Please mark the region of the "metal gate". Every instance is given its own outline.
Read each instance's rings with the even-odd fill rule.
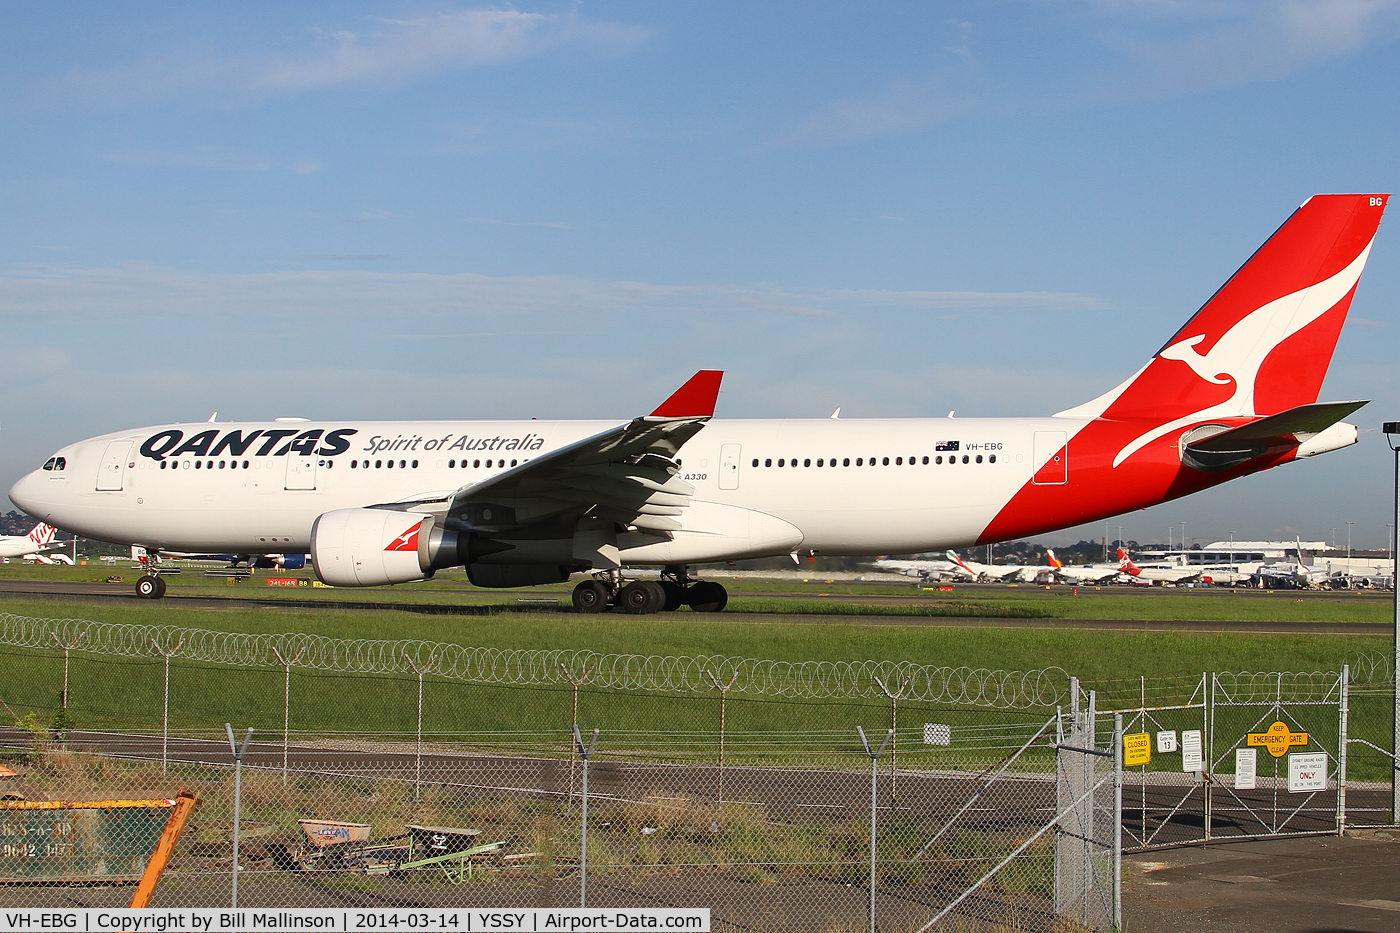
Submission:
[[[1202,842],[1207,839],[1206,824],[1208,788],[1205,763],[1208,722],[1208,676],[1203,673],[1195,681],[1182,684],[1173,701],[1149,705],[1146,678],[1138,678],[1139,706],[1100,714],[1122,716],[1124,732],[1139,754],[1124,765],[1123,826],[1125,847],[1137,850]]]
[[[1094,693],[1083,694],[1072,680],[1070,711],[1060,711],[996,766],[981,773],[972,791],[931,836],[912,860],[933,856],[946,865],[978,866],[960,890],[949,890],[943,903],[917,933],[945,929],[981,929],[983,924],[1012,929],[1053,929],[1067,922],[1076,929],[1103,931],[1121,928],[1121,767],[1115,754],[1117,734],[1110,737],[1107,749],[1096,745]],[[1051,787],[1036,764],[1047,745],[1054,752],[1054,798],[1035,808],[1027,805],[1040,796],[1035,786]],[[925,900],[931,907],[944,899],[936,896]],[[998,841],[1014,825],[1014,832]],[[1019,806],[1007,805],[1019,797]],[[1043,901],[1031,892],[1043,892]]]
[[[1346,697],[1348,669],[1338,673],[1292,674],[1213,674],[1210,707],[1210,793],[1206,801],[1205,833],[1211,839],[1340,832],[1345,823],[1346,790]]]

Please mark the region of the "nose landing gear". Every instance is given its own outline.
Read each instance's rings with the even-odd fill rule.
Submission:
[[[574,589],[572,599],[576,611],[583,613],[600,613],[612,608],[620,608],[632,614],[647,614],[674,611],[684,604],[699,612],[720,612],[727,605],[727,592],[723,586],[713,581],[697,581],[690,577],[683,565],[665,567],[659,581],[623,581],[617,571],[580,582]]]
[[[135,590],[137,596],[146,599],[162,599],[166,593],[166,583],[159,575],[158,567],[159,555],[158,551],[153,548],[140,555],[139,559],[145,573],[136,581]]]
[[[139,597],[147,599],[160,599],[166,594],[166,583],[160,576],[152,572],[148,572],[137,580],[135,587],[135,592]]]

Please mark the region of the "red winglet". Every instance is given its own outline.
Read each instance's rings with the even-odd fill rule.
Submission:
[[[702,370],[697,373],[656,409],[651,413],[651,417],[664,418],[711,417],[714,412],[723,372],[716,370]]]

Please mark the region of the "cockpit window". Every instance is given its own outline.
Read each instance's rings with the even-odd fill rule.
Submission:
[[[51,458],[43,465],[42,469],[46,471],[53,471],[55,464],[55,458]]]
[[[55,460],[55,464],[54,469],[57,471],[63,471],[66,467],[66,458],[62,457],[57,457]]]

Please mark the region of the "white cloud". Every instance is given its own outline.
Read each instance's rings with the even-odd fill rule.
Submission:
[[[1101,87],[1100,93],[1109,97],[1168,96],[1190,93],[1214,87],[1276,79],[1294,73],[1310,65],[1390,42],[1400,36],[1400,0],[1088,0],[1087,8],[1098,24],[1097,38],[1109,48],[1126,56],[1135,74],[1119,75],[1113,86]]]
[[[645,29],[589,21],[575,13],[555,14],[528,13],[509,9],[473,9],[402,20],[380,20],[372,30],[362,33],[338,32],[327,35],[331,48],[267,63],[255,77],[255,85],[269,91],[291,93],[349,83],[401,83],[426,74],[484,66],[536,55],[567,44],[580,44],[610,52],[623,51],[645,38]]]
[[[756,311],[790,315],[829,316],[895,309],[949,313],[1100,309],[1100,299],[1079,293],[1035,292],[898,291],[870,289],[794,289],[771,285],[672,285],[625,281],[605,282],[569,276],[529,276],[497,277],[474,274],[389,273],[363,270],[266,272],[248,274],[188,272],[151,264],[135,263],[117,268],[79,268],[55,265],[36,265],[0,272],[0,315],[123,315],[136,319],[222,315],[316,315],[339,318],[393,314],[488,316],[507,314],[578,315],[665,311],[751,313]],[[381,256],[317,256],[336,261],[379,261]]]
[[[873,137],[910,132],[961,115],[977,102],[971,94],[953,90],[947,80],[906,81],[901,80],[874,94],[834,101],[817,113],[789,129],[778,138],[777,145],[832,145]]]
[[[777,145],[836,145],[864,139],[915,132],[989,104],[1017,106],[1080,106],[1184,95],[1218,87],[1281,78],[1318,63],[1349,55],[1400,39],[1400,0],[1080,0],[1074,3],[1044,5],[1065,31],[1063,51],[1042,58],[1031,54],[1026,66],[1015,60],[1022,49],[974,42],[975,23],[949,21],[958,38],[924,68],[893,80],[880,90],[840,97],[779,135]]]
[[[107,161],[146,167],[192,167],[209,169],[252,172],[289,171],[304,175],[314,174],[323,167],[320,162],[306,160],[296,161],[284,161],[271,159],[242,150],[216,145],[205,145],[182,151],[148,150],[120,150],[106,154]]]
[[[544,14],[492,7],[443,12],[409,19],[374,19],[358,30],[316,29],[310,46],[294,53],[274,55],[178,54],[102,70],[73,70],[55,90],[57,97],[120,105],[138,101],[206,94],[221,96],[283,96],[345,85],[401,85],[435,74],[490,66],[541,55],[564,47],[576,47],[603,54],[622,54],[646,40],[650,32],[642,27],[591,20],[575,12]]]

